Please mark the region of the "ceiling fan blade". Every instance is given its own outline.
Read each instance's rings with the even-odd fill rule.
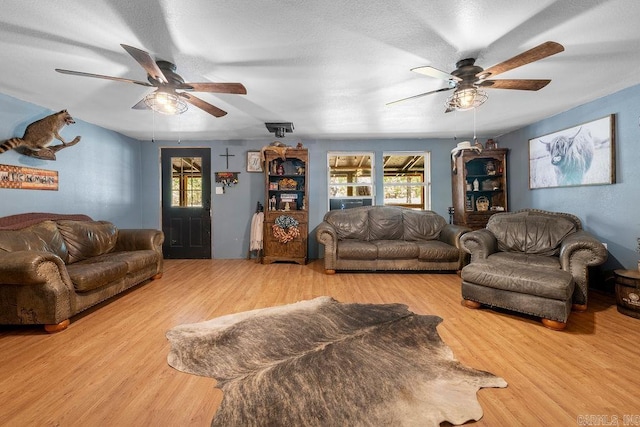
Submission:
[[[216,117],[221,117],[227,114],[227,112],[216,107],[188,93],[180,92],[178,95],[184,98],[188,102],[193,105]]]
[[[150,83],[141,81],[123,78],[96,74],[81,72],[62,69],[55,69],[57,72],[71,75],[88,77],[104,79],[129,83],[132,83],[148,87],[154,87]]]
[[[480,87],[495,89],[504,89],[523,90],[536,91],[542,89],[552,81],[550,80],[546,79],[501,79],[497,80],[485,80],[478,84]]]
[[[452,90],[454,88],[450,87],[446,87],[448,88],[443,88],[436,90],[420,94],[405,98],[390,102],[386,104],[387,106],[402,102],[413,99],[418,98],[435,93]]]
[[[199,92],[220,93],[241,94],[243,95],[247,94],[246,88],[240,83],[210,83],[212,82],[196,83],[188,82],[180,85],[175,88],[179,89]]]
[[[449,81],[450,80],[461,81],[462,79],[449,73],[440,70],[430,66],[425,66],[421,67],[417,67],[410,70],[411,71],[431,77]]]
[[[142,66],[150,77],[157,81],[164,84],[168,83],[167,79],[151,56],[147,52],[137,48],[123,44],[120,45]]]
[[[132,109],[141,110],[148,110],[149,108],[145,102],[145,100],[143,99],[141,100],[133,106],[131,107]]]
[[[503,73],[507,71],[542,59],[564,51],[564,47],[560,44],[552,41],[548,41],[537,46],[496,65],[492,66],[477,74],[477,77],[483,79]]]

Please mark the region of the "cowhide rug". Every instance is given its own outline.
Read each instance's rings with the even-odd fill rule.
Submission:
[[[437,426],[444,421],[457,424],[480,419],[483,413],[475,395],[481,387],[506,387],[506,382],[490,373],[466,367],[459,363],[437,333],[436,326],[443,320],[436,316],[415,314],[402,304],[342,304],[329,297],[321,297],[279,307],[261,309],[219,317],[206,322],[177,326],[166,333],[172,347],[168,356],[169,365],[183,372],[215,378],[223,394],[222,402],[212,422],[214,426]]]

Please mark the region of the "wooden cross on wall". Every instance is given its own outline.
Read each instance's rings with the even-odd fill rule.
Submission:
[[[236,156],[228,153],[228,148],[226,148],[226,154],[220,155],[218,156],[225,157],[226,157],[226,167],[228,170],[229,166],[229,157]]]

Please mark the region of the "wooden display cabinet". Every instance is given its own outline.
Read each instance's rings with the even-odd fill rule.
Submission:
[[[452,191],[454,212],[453,217],[453,224],[468,227],[472,229],[480,229],[485,227],[490,216],[498,212],[508,211],[507,176],[507,159],[508,149],[501,149],[485,149],[480,153],[466,149],[455,158],[455,167],[452,173]]]
[[[279,261],[285,261],[303,264],[307,263],[308,243],[308,181],[307,177],[308,155],[308,149],[287,149],[283,159],[279,151],[265,150],[265,191],[266,199],[265,208],[263,246],[264,253],[262,263],[267,264]],[[298,222],[299,235],[284,244],[274,236],[273,229],[276,219],[281,216],[289,216]]]

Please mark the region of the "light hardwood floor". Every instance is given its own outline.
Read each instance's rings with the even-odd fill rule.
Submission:
[[[617,417],[620,425],[640,425],[640,320],[617,313],[614,296],[592,291],[588,312],[571,314],[566,331],[556,332],[544,328],[537,319],[505,312],[467,309],[460,304],[460,278],[454,274],[342,273],[330,276],[323,273],[321,260],[306,265],[286,264],[260,265],[251,260],[168,260],[163,278],[136,288],[115,299],[72,319],[69,329],[50,336],[37,327],[0,327],[0,426],[208,426],[222,397],[213,380],[182,373],[170,368],[165,361],[169,348],[164,332],[179,324],[196,322],[231,313],[329,295],[342,302],[403,303],[416,313],[438,315],[444,319],[437,331],[463,364],[499,375],[510,384],[506,389],[484,389],[477,393],[485,414],[477,426],[574,426],[596,418],[601,426]],[[623,424],[624,416],[635,416],[635,424]]]

